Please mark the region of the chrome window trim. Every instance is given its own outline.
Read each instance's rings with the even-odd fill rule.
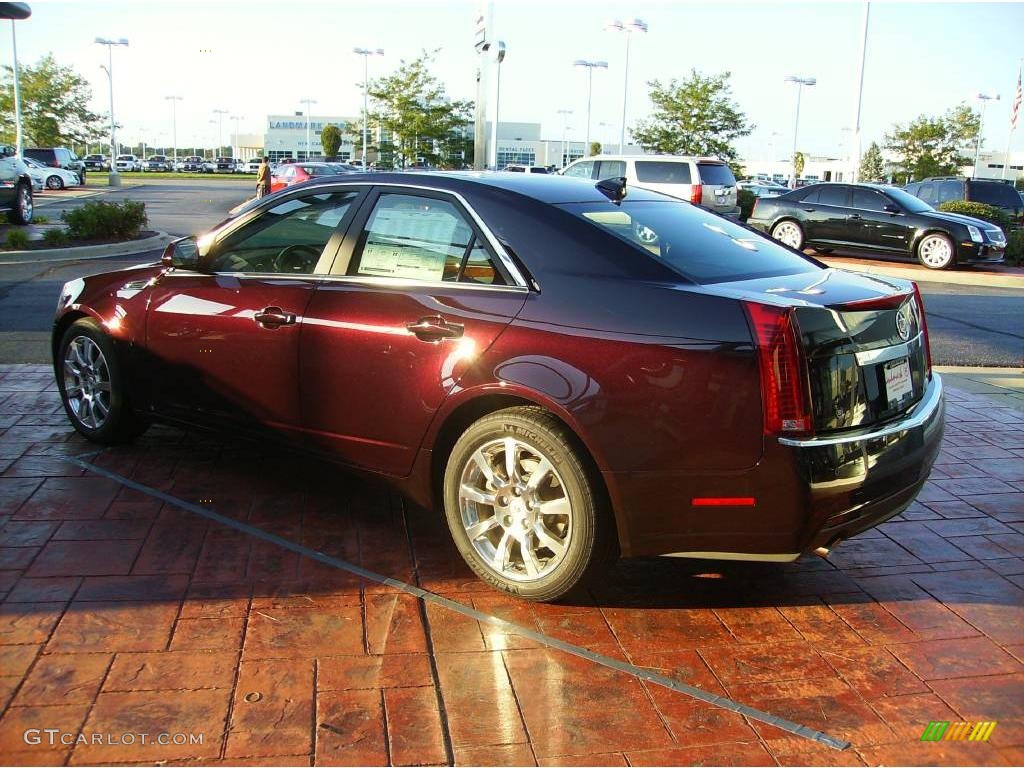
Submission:
[[[911,345],[919,342],[922,338],[923,332],[919,332],[917,336],[902,343],[873,350],[862,351],[854,354],[858,364],[862,366],[887,361],[901,357],[909,356]]]
[[[870,441],[922,427],[929,423],[941,407],[943,399],[943,387],[940,374],[933,372],[931,381],[922,398],[915,406],[907,417],[897,422],[873,431],[865,431],[834,437],[803,439],[779,437],[778,441],[782,445],[800,448],[832,447],[845,444]]]
[[[410,184],[394,182],[375,182],[364,179],[360,181],[339,181],[323,182],[302,187],[298,192],[304,193],[311,192],[315,194],[317,190],[324,188],[347,187],[391,188],[412,189],[453,196],[469,214],[488,242],[492,250],[498,257],[516,284],[516,287],[529,290],[529,285],[524,277],[500,242],[483,220],[462,194],[457,191],[420,184]],[[418,285],[451,285],[454,283],[442,282],[422,282]],[[246,212],[246,215],[261,209],[255,208]],[[328,275],[312,275],[316,277],[335,277]],[[236,275],[257,273],[225,273]]]
[[[214,277],[269,281],[278,280],[324,283],[346,283],[398,289],[448,288],[498,291],[518,293],[528,293],[530,289],[524,286],[510,285],[491,285],[483,283],[446,281],[419,281],[407,278],[389,278],[372,276],[352,275],[296,274],[265,272],[204,272],[192,271],[179,268],[172,268],[165,272],[166,277]]]

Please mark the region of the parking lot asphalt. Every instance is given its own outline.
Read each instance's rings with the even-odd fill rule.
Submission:
[[[629,765],[661,764],[1020,765],[1024,752],[1024,413],[949,383],[946,438],[937,464],[917,501],[893,521],[839,545],[827,561],[811,555],[787,566],[653,558],[622,562],[592,591],[562,605],[530,604],[490,591],[461,562],[440,515],[412,506],[386,488],[325,465],[209,435],[155,427],[133,445],[100,450],[70,430],[46,366],[0,366],[0,751],[11,764],[46,763],[414,764]],[[34,728],[88,733],[202,733],[202,744],[25,743],[25,730]],[[930,721],[996,721],[989,741],[920,741]],[[760,715],[781,718],[851,745],[841,751],[769,724]],[[755,715],[736,713],[728,704],[752,707]]]

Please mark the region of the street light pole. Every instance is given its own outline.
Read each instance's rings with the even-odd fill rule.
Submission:
[[[988,101],[993,100],[998,101],[1001,97],[997,94],[992,96],[982,93],[978,93],[974,96],[977,100],[981,101],[981,105],[979,125],[974,162],[973,178],[978,178],[978,169],[980,154],[980,146],[983,132],[985,109]],[[1004,161],[1004,165],[1008,163],[1008,158]]]
[[[580,59],[574,60],[574,66],[581,66],[586,68],[588,76],[587,103],[587,111],[585,137],[584,157],[590,156],[590,136],[592,93],[592,75],[595,68],[607,69],[609,64],[605,61],[591,61]]]
[[[866,54],[870,12],[870,2],[866,1],[864,7],[863,25],[858,75],[858,90],[854,115],[853,134],[853,183],[859,182],[859,170],[862,153],[860,129]]]
[[[12,66],[14,98],[14,106],[16,130],[16,149],[18,156],[23,157],[24,142],[22,125],[18,57],[17,59],[15,20],[23,20],[29,18],[31,14],[31,9],[27,3],[15,2],[0,3],[0,19],[7,19],[11,20],[12,44],[12,53],[13,57]]]
[[[306,153],[305,160],[308,162],[310,158],[311,134],[310,136],[310,115],[311,105],[317,103],[317,101],[307,97],[299,101],[306,106]]]
[[[796,186],[796,170],[795,159],[797,152],[798,131],[801,99],[802,91],[802,86],[812,86],[816,84],[816,79],[813,77],[801,77],[790,75],[785,77],[785,82],[792,82],[796,84],[798,92],[797,96],[794,127],[793,148],[791,159],[793,166],[792,184],[795,189]]]
[[[177,152],[176,129],[176,102],[183,100],[183,97],[172,95],[164,97],[165,99],[171,101],[172,107],[172,143],[174,167],[177,168]]]
[[[234,141],[232,142],[231,153],[233,158],[240,159],[236,155],[235,148],[235,144],[238,140],[239,134],[239,121],[245,117],[243,116],[233,115],[228,118],[234,122]],[[240,144],[238,148],[240,155]]]
[[[506,55],[506,46],[504,42],[499,40],[494,47],[494,54],[496,65],[496,75],[495,108],[492,124],[489,160],[489,166],[494,170],[498,170],[497,165],[497,151],[498,129],[500,110],[500,87],[501,65]]]
[[[364,98],[363,113],[362,140],[362,166],[364,173],[367,169],[368,120],[368,61],[370,56],[375,55],[384,56],[384,50],[380,48],[374,49],[361,48],[357,47],[352,50],[355,54],[363,56],[364,60],[364,70],[363,93]]]
[[[622,115],[620,129],[619,154],[624,154],[628,87],[630,47],[631,37],[634,32],[647,33],[649,24],[636,17],[632,22],[626,23],[616,20],[607,25],[606,29],[610,31],[623,32],[626,36],[625,64],[624,69],[623,92]]]
[[[214,109],[213,113],[217,115],[218,119],[218,147],[215,156],[219,156],[223,146],[222,139],[222,121],[223,115],[229,114],[228,110],[218,109]]]
[[[566,135],[568,124],[568,116],[573,114],[573,110],[567,109],[560,109],[556,112],[563,116],[563,126],[561,148],[560,168],[564,168],[567,164],[566,147]]]
[[[110,135],[111,157],[110,171],[108,177],[108,186],[120,186],[120,177],[117,171],[116,162],[116,147],[112,66],[112,48],[117,45],[129,46],[129,41],[123,37],[117,40],[95,37],[94,43],[107,46],[108,50],[108,65],[105,69],[107,73],[109,82],[110,120]]]

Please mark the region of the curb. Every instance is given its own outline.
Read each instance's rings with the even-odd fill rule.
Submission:
[[[0,265],[8,264],[12,265],[43,262],[56,262],[98,259],[146,252],[162,247],[175,238],[164,232],[159,232],[155,235],[147,238],[119,243],[64,248],[10,251],[0,254]]]
[[[874,275],[895,277],[922,282],[931,282],[960,285],[996,288],[1014,288],[1024,290],[1024,274],[962,270],[940,271],[907,267],[872,264],[857,264],[853,259],[836,259],[814,254],[815,258],[834,268]]]

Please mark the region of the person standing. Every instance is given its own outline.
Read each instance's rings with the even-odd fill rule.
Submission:
[[[257,188],[256,197],[261,198],[270,193],[271,179],[270,167],[267,156],[264,156],[259,167],[257,177]]]

